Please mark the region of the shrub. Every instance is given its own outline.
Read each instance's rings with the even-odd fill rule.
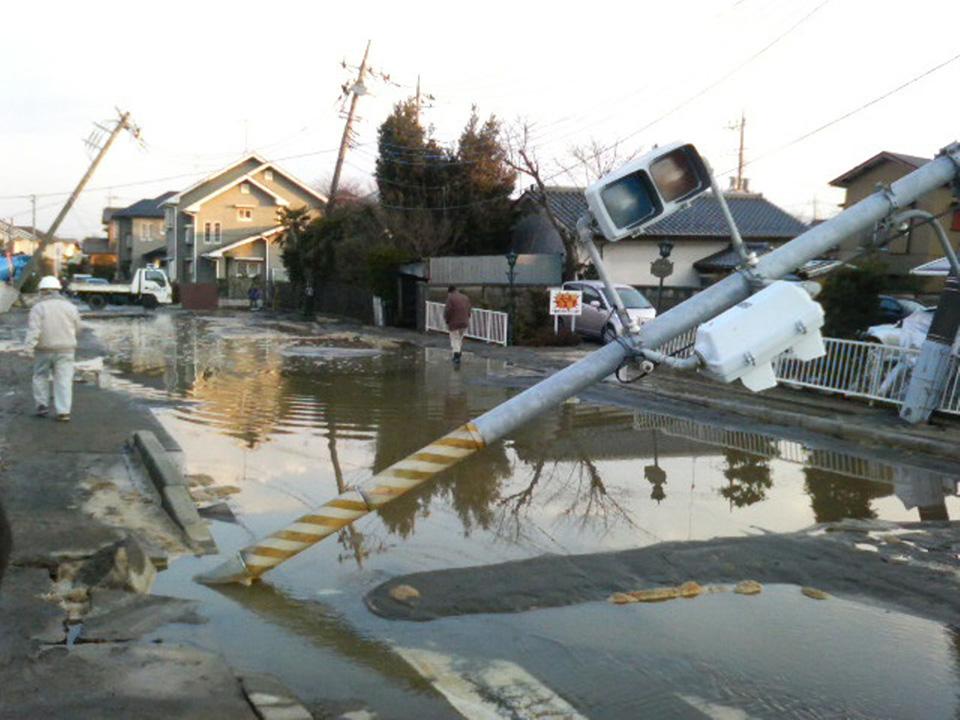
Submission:
[[[824,334],[831,337],[844,338],[855,338],[868,327],[880,321],[879,295],[886,289],[887,284],[884,265],[875,262],[862,264],[859,268],[845,267],[835,272],[828,277],[817,299],[823,307],[825,312]]]

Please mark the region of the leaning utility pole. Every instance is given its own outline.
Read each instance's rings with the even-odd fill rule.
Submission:
[[[139,129],[130,122],[130,112],[121,112],[118,120],[87,170],[48,230],[45,237],[41,239],[31,259],[14,285],[15,290],[19,292],[26,279],[34,272],[41,261],[43,251],[54,236],[62,222],[72,207],[94,172],[121,131],[128,130],[132,133],[134,137],[139,138]],[[1,312],[7,308],[0,308]]]
[[[356,107],[360,95],[365,94],[365,88],[363,84],[366,72],[366,67],[371,41],[368,41],[359,70],[357,78],[350,91],[352,95],[332,180],[331,182],[326,210],[327,214],[332,210],[336,202],[336,198],[342,166],[349,146]]]
[[[378,509],[464,459],[499,440],[539,414],[617,371],[629,358],[660,354],[655,349],[729,310],[783,276],[796,271],[803,264],[835,249],[846,237],[859,236],[924,195],[960,179],[960,142],[944,148],[932,161],[758,259],[755,263],[745,263],[736,271],[632,332],[516,395],[428,445],[385,468],[266,538],[248,545],[216,567],[196,578],[205,584],[234,583],[249,584],[268,571],[367,514]],[[601,279],[606,275],[592,239],[592,229],[586,215],[577,224],[583,240],[585,233]],[[753,364],[753,355],[745,363]]]

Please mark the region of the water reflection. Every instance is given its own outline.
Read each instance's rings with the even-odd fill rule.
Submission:
[[[340,560],[362,564],[389,549],[388,539],[410,540],[421,528],[419,521],[438,511],[454,515],[463,538],[480,533],[514,543],[538,542],[587,549],[621,547],[644,542],[742,533],[752,525],[782,531],[844,518],[947,519],[956,489],[955,475],[877,458],[883,453],[850,448],[812,447],[766,433],[688,418],[584,403],[566,404],[377,511],[380,523],[342,531]],[[201,444],[203,452],[187,452],[187,458],[216,457],[216,466],[204,468],[222,482],[237,482],[247,491],[235,498],[246,515],[268,512],[270,492],[283,493],[309,506],[382,469],[454,427],[506,399],[512,391],[498,382],[477,382],[504,372],[503,365],[473,358],[459,373],[452,370],[443,351],[399,349],[366,356],[311,351],[324,340],[297,336],[267,322],[163,315],[127,324],[103,323],[96,329],[111,350],[111,363],[122,379],[159,390],[177,407],[164,417],[182,445]],[[796,501],[806,497],[807,512]]]

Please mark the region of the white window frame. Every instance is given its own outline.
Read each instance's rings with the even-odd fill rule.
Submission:
[[[273,170],[269,169],[268,169],[264,171],[264,176],[265,180],[273,182],[274,178]]]
[[[237,207],[237,220],[241,222],[252,222],[253,218],[253,207]]]
[[[213,223],[214,239],[214,243],[218,245],[222,243],[222,226],[220,221],[216,221]]]
[[[250,184],[245,182],[241,183],[240,184],[240,193],[243,194],[250,194]]]
[[[203,222],[203,236],[204,244],[211,245],[212,226],[212,222],[208,221]]]

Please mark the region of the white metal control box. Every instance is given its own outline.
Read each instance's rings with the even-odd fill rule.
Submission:
[[[776,379],[772,363],[778,355],[790,349],[799,360],[807,361],[825,355],[825,349],[820,331],[824,321],[823,309],[806,291],[796,284],[785,281],[777,281],[739,304],[700,326],[696,333],[695,351],[702,361],[705,373],[727,383],[740,379],[747,388],[755,392],[776,386]]]

